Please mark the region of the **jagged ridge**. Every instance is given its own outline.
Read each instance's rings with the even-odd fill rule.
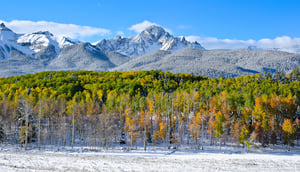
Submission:
[[[143,55],[152,51],[157,50],[162,50],[169,51],[173,52],[180,49],[188,47],[195,48],[204,49],[199,43],[195,42],[190,42],[185,39],[185,37],[174,37],[167,32],[161,27],[153,25],[147,28],[143,31],[135,36],[134,37],[126,38],[119,36],[115,38],[106,40],[105,39],[95,45],[103,51],[114,51],[127,56],[132,57]]]

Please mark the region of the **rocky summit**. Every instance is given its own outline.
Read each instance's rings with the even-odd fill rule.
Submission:
[[[126,38],[119,36],[113,39],[103,40],[96,44],[99,49],[105,51],[113,51],[131,57],[140,56],[155,50],[162,50],[174,52],[175,51],[186,47],[204,49],[199,43],[195,42],[190,42],[185,39],[185,37],[174,37],[167,32],[161,27],[153,25],[147,28],[143,31],[135,36],[134,37]]]

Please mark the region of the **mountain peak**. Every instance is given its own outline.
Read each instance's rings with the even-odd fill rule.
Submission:
[[[39,32],[35,32],[31,34],[40,34],[44,35],[55,36],[53,34],[48,31],[37,31]]]
[[[157,39],[163,36],[171,37],[170,36],[170,34],[163,28],[159,26],[155,25],[152,25],[148,27],[139,34],[140,35],[149,39]]]
[[[145,32],[146,31],[151,33],[160,32],[166,32],[166,31],[163,27],[156,25],[152,25],[148,27],[143,31],[141,32]]]
[[[6,27],[4,23],[1,23],[0,26],[0,30],[1,30],[5,31],[3,30],[8,31],[13,31],[11,30],[10,29]]]
[[[198,48],[203,49],[203,48],[199,43],[195,43],[187,41],[184,37],[175,37],[170,34],[167,30],[160,26],[156,25],[151,25],[141,32],[135,36],[128,38],[120,37],[120,36],[113,39],[103,40],[95,44],[100,50],[105,51],[113,51],[129,57],[133,57],[142,55],[150,52],[156,50],[161,50],[173,52],[180,49],[188,47],[194,48]]]
[[[15,41],[17,37],[17,34],[15,33],[10,29],[6,27],[4,23],[1,23],[0,26],[0,40],[3,41]]]
[[[6,27],[4,23],[1,23],[0,26],[0,28],[2,28]]]
[[[59,44],[59,47],[62,48],[72,45],[81,43],[81,41],[74,39],[64,36],[61,37],[57,39],[57,40]]]

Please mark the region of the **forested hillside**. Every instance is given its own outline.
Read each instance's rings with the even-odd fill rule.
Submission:
[[[66,146],[84,145],[93,148],[110,148],[119,144],[123,144],[130,148],[143,145],[146,150],[148,145],[175,146],[188,145],[196,149],[209,144],[225,145],[231,143],[238,145],[252,145],[271,146],[277,144],[284,144],[292,146],[300,140],[300,73],[299,68],[295,68],[292,73],[287,75],[283,72],[277,72],[273,75],[269,74],[259,74],[227,79],[228,78],[210,79],[205,77],[182,73],[176,74],[158,71],[104,72],[78,71],[49,71],[0,79],[0,140],[4,143],[21,145],[26,150],[28,146],[42,148],[48,145],[52,145],[58,148]]]

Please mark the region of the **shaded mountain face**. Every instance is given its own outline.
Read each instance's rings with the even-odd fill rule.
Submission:
[[[300,66],[300,55],[276,50],[261,50],[256,47],[249,47],[248,49],[228,50],[205,50],[198,42],[189,42],[183,37],[175,37],[160,27],[156,26],[149,27],[135,36],[130,38],[118,37],[111,39],[101,41],[96,44],[84,43],[70,38],[64,37],[58,38],[49,32],[45,31],[36,32],[31,34],[17,34],[3,24],[0,24],[0,77],[4,77],[37,72],[47,70],[95,70],[99,71],[116,70],[157,70],[168,71],[176,73],[181,72],[199,74],[210,77],[221,77],[219,76],[233,77],[243,75],[253,74],[261,72],[274,72],[277,70],[284,70],[289,73],[294,66]]]
[[[113,39],[104,40],[96,44],[97,47],[103,51],[114,51],[129,57],[133,57],[143,55],[152,51],[157,50],[162,50],[169,51],[173,52],[180,49],[188,47],[195,48],[204,49],[199,43],[195,42],[191,42],[187,41],[184,37],[174,37],[167,32],[161,27],[153,25],[147,28],[143,31],[135,36],[134,37],[126,38],[119,36]]]
[[[10,50],[9,55],[10,56],[8,59],[4,60],[0,60],[0,77],[4,77],[16,75],[21,75],[29,73],[39,72],[40,71],[45,70],[45,66],[42,61],[39,60],[25,54],[17,49],[16,49],[12,47]]]
[[[33,52],[32,51],[17,44],[17,40],[20,35],[19,35],[15,33],[4,25],[2,22],[0,25],[0,60],[5,60],[12,56],[11,55],[10,53],[12,50],[16,50],[21,52],[29,56],[32,56]]]
[[[0,40],[3,41],[15,41],[17,38],[17,34],[15,33],[4,25],[2,22],[0,25]]]
[[[69,46],[63,49],[58,57],[50,62],[50,64],[46,67],[50,70],[107,70],[117,65],[113,64],[107,56],[97,48],[89,43],[80,43],[82,44],[77,44]]]

